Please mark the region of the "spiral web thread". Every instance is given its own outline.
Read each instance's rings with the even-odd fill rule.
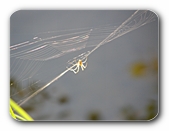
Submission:
[[[11,72],[12,76],[17,76],[17,80],[21,81],[21,83],[26,83],[24,82],[29,81],[34,78],[38,77],[41,68],[44,64],[50,60],[55,60],[60,57],[69,53],[84,49],[89,47],[93,47],[93,49],[81,54],[73,59],[68,61],[68,65],[66,70],[43,86],[39,87],[35,90],[31,88],[42,80],[38,80],[31,83],[29,83],[29,87],[29,91],[27,91],[28,88],[22,88],[22,91],[30,92],[22,98],[17,100],[19,105],[22,105],[42,91],[65,74],[71,69],[75,67],[74,63],[79,59],[83,60],[90,55],[97,49],[101,46],[112,41],[117,38],[138,28],[155,20],[156,15],[152,12],[146,10],[144,11],[138,11],[134,12],[134,13],[118,27],[112,26],[107,26],[99,28],[86,28],[73,30],[55,31],[39,33],[38,35],[31,40],[14,45],[10,47],[11,55],[10,54],[11,60]],[[15,89],[13,93],[11,89],[11,97],[15,97],[22,92]],[[10,86],[19,86],[18,82],[13,82]],[[54,66],[53,69],[54,71]]]

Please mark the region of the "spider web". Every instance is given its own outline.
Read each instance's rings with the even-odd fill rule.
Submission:
[[[149,11],[137,11],[121,24],[117,26],[113,26],[109,25],[96,28],[86,28],[69,30],[55,31],[51,31],[39,33],[34,36],[31,40],[16,44],[10,46],[10,75],[11,79],[10,84],[10,97],[18,103],[22,102],[26,98],[39,89],[58,75],[60,70],[64,70],[66,67],[66,63],[70,64],[71,58],[73,61],[80,58],[81,56],[83,60],[98,48],[103,45],[119,37],[140,27],[155,20],[155,14]],[[67,59],[59,59],[64,56]],[[87,55],[83,52],[88,51]]]
[[[106,27],[91,29],[93,28],[78,29],[58,31],[51,31],[39,33],[35,35],[35,37],[28,41],[17,44],[10,46],[10,74],[11,79],[10,86],[11,84],[10,97],[19,103],[24,99],[37,90],[56,76],[58,75],[58,68],[60,70],[63,65],[63,71],[66,66],[67,60],[75,56],[75,55],[66,59],[66,61],[62,61],[65,59],[57,59],[63,57],[69,54],[82,50],[96,46],[100,41],[108,35],[111,31],[117,28],[113,26],[104,26]],[[51,71],[57,72],[52,74]],[[50,71],[48,70],[50,67]]]

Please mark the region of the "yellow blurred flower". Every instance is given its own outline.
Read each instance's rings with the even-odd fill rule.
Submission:
[[[134,76],[139,77],[145,75],[147,67],[145,63],[141,62],[136,62],[138,63],[134,63],[131,67],[131,74]]]
[[[156,58],[154,59],[153,59],[149,62],[148,63],[140,61],[138,62],[133,63],[130,69],[132,71],[130,71],[133,76],[135,77],[139,77],[143,76],[147,73],[158,73],[158,59]]]

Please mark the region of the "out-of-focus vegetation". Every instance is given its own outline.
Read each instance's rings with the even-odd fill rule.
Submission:
[[[43,105],[45,102],[46,101],[57,104],[63,105],[67,104],[70,100],[70,98],[65,94],[60,95],[60,97],[52,98],[50,96],[49,92],[45,91],[43,91],[36,96],[30,99],[29,101],[22,105],[23,110],[29,114],[36,111],[38,107]],[[29,84],[32,86],[27,86],[23,88],[19,82],[16,79],[12,78],[10,80],[10,98],[19,103],[30,95],[38,89],[39,89],[40,86],[37,84]],[[60,119],[60,120],[64,119],[70,115],[70,111],[64,110],[60,112],[59,115],[56,115],[56,120]],[[52,114],[45,114],[40,110],[38,110],[38,113],[41,114],[43,114],[36,119],[41,120],[48,120],[48,117]],[[16,115],[13,115],[13,110],[10,110],[10,112],[13,118],[15,118]],[[25,118],[21,119],[24,120],[24,119]]]
[[[23,88],[21,85],[16,79],[12,78],[10,80],[10,98],[14,100],[14,101],[18,103],[20,102],[27,97],[32,93],[36,91],[38,87],[38,85],[36,84],[29,84],[32,86],[28,86]],[[40,92],[42,93],[38,94],[38,99],[37,97],[33,97],[28,103],[29,104],[25,103],[26,104],[22,105],[22,108],[25,112],[30,113],[36,110],[36,107],[40,106],[41,103],[42,105],[44,101],[49,99],[50,97],[48,93],[46,92]]]
[[[144,116],[140,115],[138,111],[131,106],[127,106],[123,108],[122,109],[122,114],[124,117],[124,119],[129,120],[151,120],[156,117],[156,116],[158,113],[158,106],[156,101],[152,100],[153,101],[150,101],[146,107],[145,106],[144,113],[145,111]]]
[[[123,107],[121,112],[124,117],[124,119],[129,120],[151,120],[157,116],[158,112],[158,104],[157,100],[150,100],[146,107],[145,106],[144,113],[145,111],[144,116],[141,116],[137,110],[132,106],[127,106]],[[136,78],[145,77],[147,73],[152,73],[152,75],[156,76],[158,80],[158,60],[159,59],[155,58],[153,59],[147,63],[148,62],[139,61],[132,64],[131,68],[130,72],[131,71],[132,76]],[[157,88],[158,88],[158,81],[155,83]],[[156,93],[158,93],[157,91]]]
[[[131,105],[126,106],[121,108],[120,113],[123,117],[124,120],[152,120],[158,113],[158,102],[155,100],[149,100],[149,102],[146,106],[143,112],[145,113],[141,114],[140,113],[140,112]],[[48,91],[44,91],[40,93],[39,92],[38,97],[34,97],[29,101],[22,106],[23,110],[25,110],[29,114],[32,112],[36,111],[36,107],[37,107],[42,104],[47,100],[53,103],[53,102],[60,105],[57,106],[60,106],[65,105],[69,103],[70,105],[70,98],[68,94],[60,95],[58,98],[58,96],[52,100],[50,95]],[[131,68],[130,72],[134,78],[138,78],[145,77],[147,73],[152,73],[153,75],[158,77],[158,59],[151,59],[153,60],[147,63],[143,61],[138,61],[134,63],[130,66]],[[32,93],[36,91],[39,87],[39,85],[35,84],[29,84],[32,86],[22,87],[21,85],[16,79],[12,78],[10,80],[10,93],[11,99],[12,99],[17,102],[19,102],[27,97]],[[56,116],[56,120],[67,120],[67,118],[71,115],[73,111],[71,111],[65,107],[65,109],[64,109],[57,114],[54,116]],[[88,120],[102,120],[101,116],[102,112],[94,111],[92,111],[87,114],[85,119]],[[17,113],[19,114],[16,113],[15,106],[11,106],[10,108],[10,112],[11,116],[15,119],[22,120],[31,120],[24,117],[23,114]],[[48,120],[49,115],[47,114],[43,114],[42,112],[42,116],[39,116],[38,120]],[[158,87],[158,81],[157,83],[156,87]],[[37,111],[40,112],[42,111]]]
[[[89,113],[88,116],[87,120],[101,120],[101,118],[100,113],[96,111],[93,111]]]
[[[156,74],[158,73],[158,60],[156,57],[155,59],[151,59],[153,60],[148,63],[143,61],[139,61],[132,64],[130,69],[131,71],[132,76],[137,77],[145,76],[147,74],[145,73],[152,72]]]
[[[61,96],[61,98],[60,96],[58,100],[59,104],[64,104],[68,102],[69,100],[68,96],[64,95]]]
[[[138,62],[138,63],[133,64],[131,68],[131,71],[132,75],[137,77],[145,75],[147,66],[142,62]]]

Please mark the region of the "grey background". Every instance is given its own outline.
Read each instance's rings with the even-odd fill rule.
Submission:
[[[136,110],[137,114],[141,117],[145,115],[145,107],[151,100],[158,101],[158,94],[155,88],[158,86],[157,77],[151,70],[146,71],[145,75],[138,78],[130,75],[130,68],[133,63],[140,61],[148,65],[154,58],[158,58],[158,20],[155,21],[122,36],[98,48],[88,59],[88,67],[84,72],[80,71],[77,75],[70,71],[42,92],[48,92],[50,99],[44,100],[43,103],[39,103],[40,95],[35,96],[37,102],[35,110],[28,112],[34,119],[43,120],[87,120],[90,113],[94,112],[98,113],[101,120],[124,120],[124,117],[121,113],[121,109],[127,106],[131,106]],[[42,32],[81,28],[91,27],[91,28],[110,24],[114,26],[118,26],[134,13],[136,11],[130,10],[95,10],[91,11],[87,10],[86,11],[80,10],[55,10],[47,11],[33,10],[31,11],[23,10],[14,13],[10,19],[10,41],[12,46],[21,42],[29,40],[33,38],[35,34]],[[67,65],[66,62],[76,56],[91,48],[86,48],[86,49],[71,53],[67,55],[58,58],[53,61],[46,61],[44,66],[41,70],[42,75],[34,79],[43,80],[41,84],[43,85],[51,80],[65,70]],[[57,101],[61,96],[65,96],[68,98],[68,102],[61,104]],[[13,68],[12,61],[14,60],[11,58],[11,68]]]

